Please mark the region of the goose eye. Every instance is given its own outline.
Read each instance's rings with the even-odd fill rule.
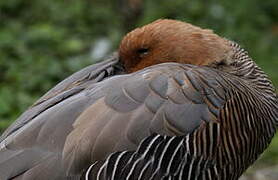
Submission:
[[[216,65],[221,66],[225,65],[227,64],[223,61],[219,61],[221,62],[217,62]]]
[[[150,49],[145,48],[141,48],[137,50],[137,53],[140,55],[144,55],[148,54],[149,50]]]

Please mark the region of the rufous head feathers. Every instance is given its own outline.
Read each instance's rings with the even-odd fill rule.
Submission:
[[[133,72],[155,64],[167,62],[174,62],[198,65],[208,65],[221,62],[229,58],[231,49],[226,40],[213,33],[211,30],[203,29],[184,22],[166,19],[162,19],[132,31],[126,35],[120,43],[119,52],[120,59],[127,71],[128,72]]]

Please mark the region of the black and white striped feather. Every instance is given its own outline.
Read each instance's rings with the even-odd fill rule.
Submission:
[[[97,162],[88,168],[83,179],[90,180],[156,180],[207,180],[211,179],[228,180],[235,180],[253,163],[269,144],[277,128],[278,112],[277,96],[271,82],[263,72],[252,60],[248,55],[248,53],[235,43],[231,41],[231,45],[234,49],[234,58],[238,60],[233,63],[238,68],[229,74],[221,73],[215,80],[221,82],[219,87],[211,87],[208,82],[210,75],[206,76],[207,71],[198,71],[198,78],[202,79],[203,83],[214,89],[214,93],[221,97],[217,92],[225,91],[223,98],[225,102],[216,114],[217,120],[213,122],[209,122],[202,125],[189,134],[181,136],[166,136],[155,134],[146,138],[141,142],[136,151],[131,151],[117,152],[110,155],[106,160]],[[187,78],[191,80],[192,85],[197,89],[206,91],[208,89],[202,89],[200,84],[194,84],[194,80],[187,73]],[[217,100],[215,96],[209,97],[208,95],[206,103],[214,105]],[[230,74],[234,75],[232,78]]]

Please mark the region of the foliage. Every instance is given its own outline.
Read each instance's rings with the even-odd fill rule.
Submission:
[[[242,44],[256,61],[270,76],[276,86],[278,86],[278,53],[277,49],[278,41],[278,0],[261,1],[259,0],[231,1],[226,0],[222,1],[212,0],[205,1],[175,0],[171,1],[165,0],[125,0],[130,3],[136,2],[140,12],[134,19],[128,18],[128,14],[122,7],[124,0],[115,1],[111,0],[70,0],[64,1],[50,0],[46,1],[36,0],[29,1],[23,0],[0,1],[0,130],[4,129],[35,101],[58,82],[79,69],[96,61],[90,55],[90,51],[95,41],[101,37],[107,37],[112,43],[115,50],[123,34],[131,28],[148,23],[159,18],[171,18],[183,20],[205,28],[212,28],[219,34]],[[267,157],[278,156],[275,150],[271,150]],[[277,138],[272,148],[278,147]]]
[[[120,28],[117,23],[113,23],[118,19],[107,6],[102,5],[98,5],[99,8],[93,8],[93,4],[88,1],[71,1],[67,2],[61,1],[44,1],[36,0],[32,1],[16,0],[0,1],[0,86],[0,124],[2,129],[12,121],[39,97],[56,83],[75,71],[94,62],[88,56],[91,45],[97,37],[106,36],[113,40],[119,37],[118,33]],[[110,21],[112,15],[115,21]]]

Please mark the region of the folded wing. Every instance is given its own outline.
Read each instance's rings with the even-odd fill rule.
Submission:
[[[93,70],[97,69],[97,73],[88,71],[77,80],[70,80],[65,84],[60,85],[42,98],[32,107],[24,113],[21,117],[2,137],[0,153],[0,179],[6,179],[18,176],[24,179],[46,179],[50,176],[54,179],[78,179],[83,171],[93,163],[106,158],[112,153],[118,151],[135,150],[143,139],[155,133],[162,135],[173,136],[190,134],[209,123],[219,123],[220,110],[226,102],[226,90],[228,86],[223,73],[209,68],[170,63],[153,66],[131,74],[113,76],[106,78],[116,61],[107,61],[100,67],[92,67]],[[96,74],[95,78],[83,81],[84,77],[89,78],[91,73]]]

